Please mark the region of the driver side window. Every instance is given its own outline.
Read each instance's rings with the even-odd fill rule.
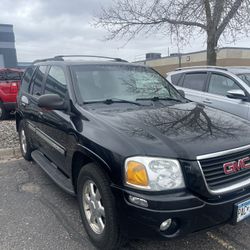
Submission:
[[[217,74],[212,74],[210,80],[209,85],[208,92],[214,94],[225,96],[227,95],[227,91],[232,90],[241,90],[241,88],[231,79],[225,76]]]

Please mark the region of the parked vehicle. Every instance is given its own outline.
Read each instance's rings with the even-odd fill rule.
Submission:
[[[19,70],[20,69],[6,68],[1,68],[0,71],[0,120],[6,119],[10,112],[11,112],[15,111],[16,107],[16,99],[18,91],[20,84],[20,82],[23,71]]]
[[[205,104],[205,105],[219,109],[239,116],[246,119],[250,120],[250,67],[210,67],[205,66],[201,67],[181,68],[167,74],[167,79],[179,89],[183,90],[187,98],[193,101]]]
[[[89,59],[85,61],[63,56],[58,57],[37,61],[25,71],[18,97],[18,108],[16,114],[16,124],[19,135],[22,155],[27,160],[33,159],[59,186],[69,193],[77,196],[83,224],[90,239],[95,246],[102,249],[117,249],[127,238],[141,238],[170,239],[226,223],[237,223],[247,218],[250,214],[250,122],[230,114],[189,101],[182,97],[178,91],[161,76],[149,67],[127,63],[120,59],[94,57],[99,61]],[[87,56],[80,57],[86,60]]]

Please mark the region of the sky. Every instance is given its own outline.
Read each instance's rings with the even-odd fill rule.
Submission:
[[[127,39],[118,39],[110,41],[104,40],[108,33],[102,28],[98,28],[93,25],[93,18],[100,13],[101,6],[108,6],[112,4],[112,0],[0,0],[0,6],[1,12],[0,19],[0,23],[5,24],[14,24],[18,62],[26,62],[41,58],[51,57],[60,54],[90,54],[117,57],[123,58],[130,61],[143,60],[146,53],[151,52],[162,53],[163,57],[170,53],[176,53],[178,50],[176,44],[172,42],[169,36],[160,34],[153,34],[145,36],[141,35],[127,43]],[[182,46],[180,52],[185,53],[206,49],[205,38],[201,36],[192,41],[187,46]],[[225,44],[220,44],[221,47],[228,46],[249,47],[250,43],[250,38],[241,38],[235,43]]]

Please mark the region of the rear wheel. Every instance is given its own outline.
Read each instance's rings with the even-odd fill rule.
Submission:
[[[19,135],[20,147],[23,158],[29,161],[32,160],[31,155],[32,151],[32,147],[29,139],[25,130],[25,122],[22,120],[19,125],[18,131]]]
[[[0,102],[0,120],[3,120],[7,118],[8,117],[8,113],[5,108],[2,102]]]
[[[124,243],[124,239],[120,231],[120,230],[117,218],[118,215],[115,206],[115,201],[109,185],[109,180],[101,168],[94,164],[90,163],[83,167],[80,172],[78,179],[77,186],[77,193],[82,220],[86,231],[91,241],[97,248],[101,248],[106,250],[117,249]]]

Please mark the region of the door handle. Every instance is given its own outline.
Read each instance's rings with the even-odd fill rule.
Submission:
[[[212,102],[208,100],[204,100],[203,103],[208,104],[212,104]]]
[[[43,118],[44,117],[44,113],[41,111],[40,110],[38,114],[39,118]]]
[[[29,101],[27,97],[26,96],[22,96],[21,99],[21,105],[25,107],[25,106],[29,104]]]

